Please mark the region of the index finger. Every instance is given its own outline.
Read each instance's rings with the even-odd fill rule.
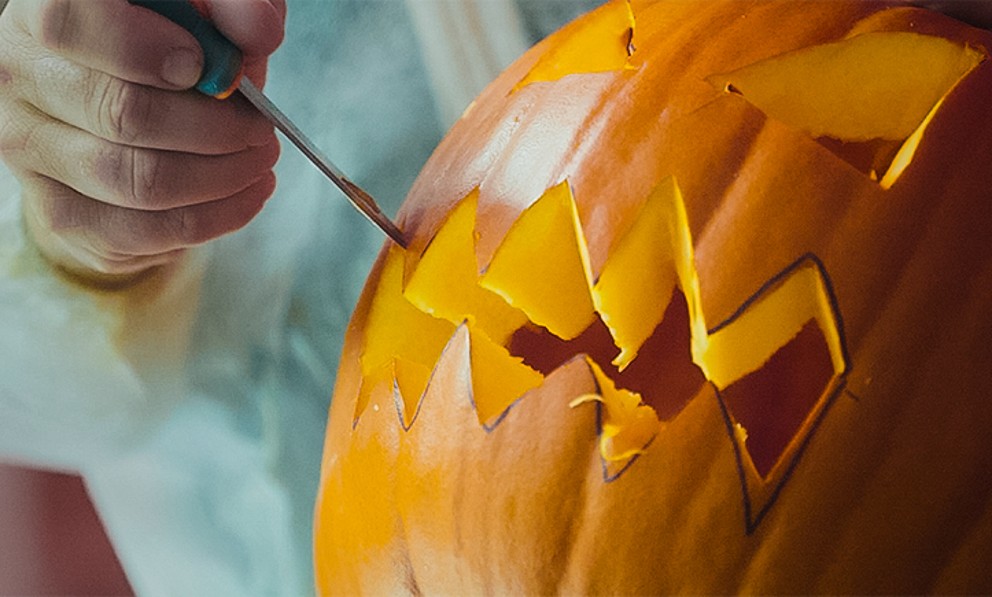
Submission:
[[[211,20],[218,29],[245,54],[247,60],[268,56],[280,45],[283,39],[286,11],[285,0],[203,0],[201,5],[205,6]]]
[[[131,82],[168,89],[183,89],[193,86],[199,78],[203,65],[202,50],[194,37],[179,26],[150,11],[121,0],[30,0],[23,2],[12,2],[8,9],[15,22],[42,46],[78,64]]]

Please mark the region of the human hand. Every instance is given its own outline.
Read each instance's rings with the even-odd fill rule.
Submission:
[[[44,256],[61,268],[92,282],[123,282],[149,269],[176,261],[184,250],[245,226],[260,210],[276,186],[272,170],[280,148],[268,121],[238,96],[224,102],[187,90],[197,82],[203,65],[202,50],[189,33],[155,13],[120,0],[11,0],[0,15],[0,156],[22,183],[24,224]],[[246,74],[258,84],[263,83],[267,58],[283,39],[285,0],[207,0],[213,22],[245,55]]]

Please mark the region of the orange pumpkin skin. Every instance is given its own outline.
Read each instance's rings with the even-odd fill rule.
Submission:
[[[551,186],[569,181],[595,280],[658,183],[673,175],[683,196],[698,277],[700,308],[710,322],[731,322],[750,300],[797,264],[812,267],[824,280],[842,329],[844,369],[829,380],[783,452],[758,475],[743,437],[732,385],[720,389],[697,370],[648,445],[620,469],[605,462],[599,444],[603,412],[596,404],[572,404],[577,397],[598,391],[599,382],[581,356],[567,360],[488,428],[481,425],[473,402],[469,331],[459,326],[438,361],[412,422],[396,411],[394,386],[380,386],[359,406],[368,320],[388,253],[380,255],[347,333],[329,421],[315,521],[315,570],[321,594],[402,593],[481,594],[853,593],[992,592],[992,244],[992,60],[983,60],[952,89],[935,113],[909,166],[887,189],[816,140],[705,79],[784,53],[874,31],[909,31],[945,38],[989,53],[992,35],[925,10],[864,2],[730,2],[633,1],[636,24],[629,68],[514,86],[579,25],[573,24],[540,43],[491,84],[437,148],[401,209],[400,223],[411,241],[406,261],[407,276],[455,206],[477,188],[476,255],[481,269],[489,264],[515,220]],[[774,374],[800,383],[810,363],[798,352]],[[651,355],[684,363],[691,358],[686,347]],[[687,327],[674,301],[672,329]]]

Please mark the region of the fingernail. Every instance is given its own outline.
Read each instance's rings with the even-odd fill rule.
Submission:
[[[196,84],[200,77],[202,70],[202,62],[199,53],[185,48],[180,48],[172,51],[163,61],[161,75],[164,80],[173,85],[183,88],[189,88]]]

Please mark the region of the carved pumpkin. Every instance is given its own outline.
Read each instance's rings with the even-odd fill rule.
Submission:
[[[315,525],[317,586],[322,593],[593,594],[876,592],[992,592],[992,91],[991,35],[926,10],[865,2],[611,1],[540,43],[490,85],[443,140],[416,183],[399,215],[411,248],[384,248],[348,329],[328,429]]]

